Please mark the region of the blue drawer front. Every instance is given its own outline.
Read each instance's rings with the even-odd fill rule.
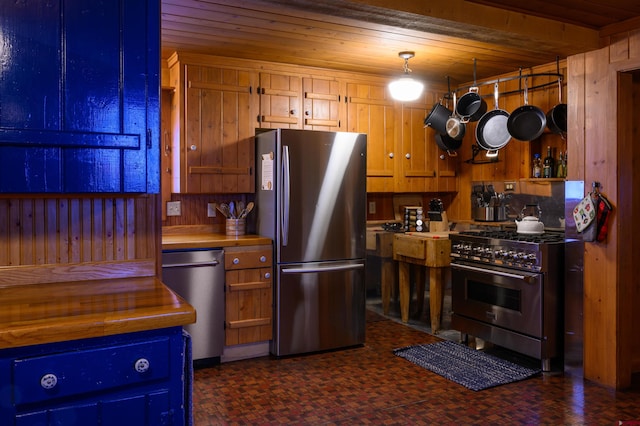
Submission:
[[[23,404],[45,401],[75,395],[84,396],[88,393],[101,391],[122,386],[128,386],[158,380],[163,380],[169,378],[170,358],[170,343],[168,338],[162,338],[154,341],[74,352],[69,352],[40,357],[16,359],[13,363],[14,385],[13,392],[13,401],[16,406]],[[136,363],[141,371],[136,371]],[[146,364],[149,369],[143,371]]]

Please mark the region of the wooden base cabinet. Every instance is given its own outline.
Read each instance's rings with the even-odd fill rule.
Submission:
[[[273,309],[272,278],[273,274],[272,259],[272,247],[268,245],[225,248],[226,291],[225,298],[225,345],[229,346],[267,341],[272,338],[272,323]]]
[[[181,326],[173,328],[19,348],[0,350],[0,374],[6,387],[0,393],[0,424],[20,426],[35,425],[150,425],[185,425],[187,421],[186,402],[187,389],[185,366],[190,364],[190,359],[185,359],[185,344]]]

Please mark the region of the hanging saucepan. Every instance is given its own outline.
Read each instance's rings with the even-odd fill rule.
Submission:
[[[456,93],[454,90],[453,95],[453,104],[454,112],[452,116],[447,120],[446,125],[446,133],[452,138],[456,140],[462,140],[466,132],[466,124],[455,114],[456,108]]]
[[[435,104],[430,112],[424,120],[424,125],[429,126],[433,128],[439,133],[447,133],[446,125],[447,121],[453,112],[443,105],[441,100],[440,102]]]
[[[468,93],[464,94],[458,101],[456,107],[456,113],[461,119],[463,123],[478,121],[487,110],[487,104],[478,93],[478,87],[471,87]]]
[[[509,117],[507,123],[508,130],[512,137],[521,141],[531,141],[537,138],[543,133],[546,126],[546,115],[539,107],[528,105],[528,93],[527,80],[525,77],[524,90],[524,105],[519,107],[512,112]]]
[[[546,113],[547,126],[551,132],[562,135],[567,132],[567,104],[562,103],[562,78],[558,78],[559,89],[559,103]]]
[[[442,134],[440,133],[436,133],[435,138],[437,146],[441,149],[446,151],[449,156],[457,156],[456,150],[461,147],[462,142],[461,140],[457,140],[451,137],[446,133]]]
[[[507,128],[507,122],[510,115],[508,112],[499,108],[498,99],[498,81],[494,86],[494,98],[495,108],[491,111],[485,113],[479,121],[476,127],[476,141],[480,147],[488,151],[487,156],[497,155],[497,150],[504,147],[512,138]]]

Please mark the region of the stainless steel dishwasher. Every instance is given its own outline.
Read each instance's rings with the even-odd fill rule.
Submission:
[[[218,362],[221,355],[224,343],[224,285],[225,281],[224,262],[224,251],[219,249],[191,249],[188,250],[164,251],[162,255],[162,280],[166,285],[183,298],[196,309],[197,321],[193,324],[184,325],[184,329],[191,335],[193,360],[202,361],[211,359]]]

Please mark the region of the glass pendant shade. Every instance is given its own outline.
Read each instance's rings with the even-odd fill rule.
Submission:
[[[391,95],[395,100],[402,101],[413,101],[418,99],[421,95],[424,88],[424,84],[407,75],[405,75],[396,80],[389,83],[389,88]]]
[[[411,71],[408,66],[408,60],[415,56],[414,52],[405,51],[399,53],[399,57],[404,58],[404,74],[399,78],[389,83],[389,88],[392,98],[399,101],[413,101],[418,99],[422,94],[424,86],[420,81],[413,79],[410,75]]]

